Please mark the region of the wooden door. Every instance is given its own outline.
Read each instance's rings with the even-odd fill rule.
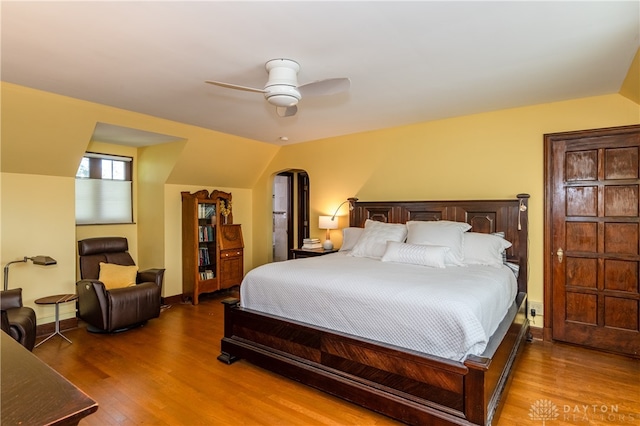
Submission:
[[[546,184],[545,249],[549,256],[545,258],[545,305],[551,306],[550,321],[546,321],[545,328],[550,325],[553,339],[640,357],[639,228],[639,181],[640,126],[627,126],[618,128],[545,135]]]

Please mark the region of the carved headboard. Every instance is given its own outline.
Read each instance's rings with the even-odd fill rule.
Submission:
[[[529,194],[518,194],[516,199],[498,200],[462,200],[440,201],[377,201],[363,202],[356,199],[350,199],[354,208],[350,211],[349,220],[350,226],[362,227],[367,219],[388,223],[405,223],[409,221],[423,221],[446,220],[470,223],[472,227],[470,231],[483,233],[504,232],[506,239],[513,244],[507,251],[507,261],[519,264],[518,287],[520,292],[527,292],[528,272],[528,204]]]

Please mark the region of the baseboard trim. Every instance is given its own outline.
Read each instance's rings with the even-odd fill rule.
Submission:
[[[55,332],[55,322],[37,325],[36,330],[36,337],[41,337],[49,335]],[[73,329],[78,328],[78,317],[68,318],[69,319],[60,320],[60,331],[70,330]]]
[[[537,340],[544,340],[543,337],[543,328],[539,327],[530,326],[529,329],[530,332],[533,338]]]
[[[164,305],[168,305],[179,304],[183,302],[184,298],[185,297],[181,294],[162,298],[162,304]]]
[[[235,297],[239,297],[239,286],[233,286],[228,288],[208,293],[204,293],[200,294],[200,300],[204,300],[208,297],[212,297],[217,298],[222,294],[226,294],[228,293]],[[183,294],[174,295],[162,298],[162,304],[165,305],[181,304],[182,303],[191,304],[192,302],[191,297]]]

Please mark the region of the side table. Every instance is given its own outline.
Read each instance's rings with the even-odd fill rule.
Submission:
[[[299,259],[309,257],[321,256],[324,255],[338,252],[338,249],[332,249],[328,250],[321,248],[317,249],[293,249],[291,250],[294,259]]]
[[[65,303],[77,300],[78,296],[75,294],[62,294],[36,299],[35,303],[39,305],[55,305],[55,331],[50,335],[43,340],[36,344],[35,347],[39,346],[56,335],[59,335],[70,343],[73,342],[65,336],[60,332],[59,307],[60,303]]]

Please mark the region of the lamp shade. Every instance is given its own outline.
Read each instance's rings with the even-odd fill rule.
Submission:
[[[329,216],[319,216],[319,228],[322,229],[338,229],[338,220]]]
[[[27,259],[31,260],[35,265],[37,265],[48,266],[57,264],[56,260],[48,256],[40,255],[38,255]]]

